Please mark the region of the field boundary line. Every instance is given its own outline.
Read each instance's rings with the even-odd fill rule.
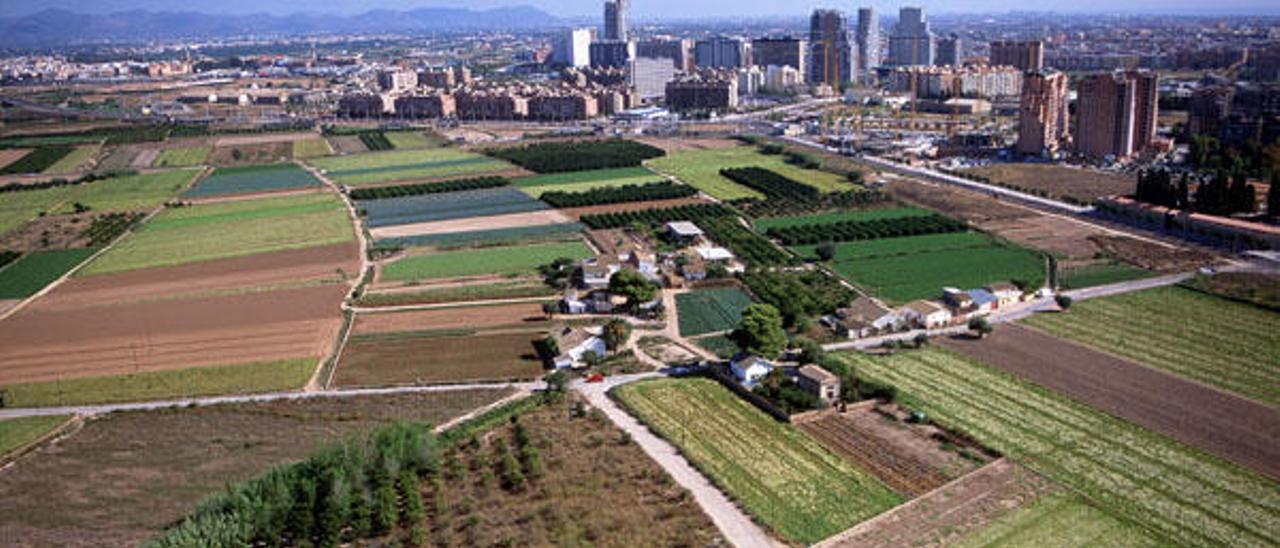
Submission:
[[[50,441],[71,435],[78,431],[84,425],[84,418],[78,415],[72,415],[48,432],[37,438],[0,456],[0,472],[9,467],[25,456],[30,454]]]
[[[455,417],[444,422],[434,428],[433,432],[438,435],[463,424],[475,418],[491,411],[532,396],[533,392],[528,389],[518,389],[516,392],[491,403],[475,409],[465,414]]]

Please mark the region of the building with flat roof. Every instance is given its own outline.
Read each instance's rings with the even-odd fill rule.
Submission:
[[[627,41],[629,37],[628,15],[627,12],[629,8],[629,0],[613,0],[604,2],[604,40],[609,41]]]
[[[742,39],[733,37],[718,36],[706,39],[698,40],[695,44],[695,65],[699,68],[725,69],[745,67],[751,65],[748,43]]]
[[[714,74],[697,74],[685,76],[668,83],[666,89],[666,102],[669,108],[674,111],[704,110],[719,111],[736,109],[739,104],[738,81],[735,73],[726,75]]]
[[[880,27],[875,9],[871,7],[861,7],[858,11],[857,25],[855,36],[855,43],[857,50],[857,57],[856,70],[859,75],[865,75],[881,65]]]
[[[695,41],[691,39],[667,38],[652,38],[637,42],[636,49],[636,57],[663,58],[670,59],[677,70],[690,71],[694,69],[694,53]]]
[[[1019,136],[1016,148],[1020,154],[1051,156],[1063,148],[1069,138],[1069,81],[1065,73],[1057,72],[1036,71],[1027,73],[1024,79],[1019,112]]]
[[[394,102],[396,116],[401,118],[420,119],[449,118],[456,116],[456,102],[453,96],[441,93],[418,96],[410,95],[397,97]]]
[[[807,70],[806,58],[808,46],[808,41],[800,38],[786,37],[765,37],[752,40],[752,65],[764,67],[773,66],[789,66],[798,70],[803,74]]]
[[[551,61],[554,64],[576,67],[584,67],[590,65],[590,46],[595,34],[592,28],[575,28],[563,30],[557,37],[553,45]]]
[[[631,60],[636,57],[636,42],[624,41],[601,41],[590,44],[589,49],[590,66],[594,68],[625,68]]]
[[[1027,41],[995,41],[990,43],[990,65],[1005,65],[1012,66],[1024,71],[1041,71],[1044,67],[1044,46],[1042,41],[1036,40]]]
[[[953,33],[938,40],[936,48],[936,55],[935,64],[945,66],[957,66],[962,65],[965,54],[965,44],[964,39]]]
[[[676,78],[677,70],[667,58],[652,58],[640,56],[632,60],[628,66],[628,84],[635,89],[642,101],[662,100],[665,96],[666,84]]]
[[[1154,139],[1158,112],[1158,74],[1144,71],[1117,71],[1112,73],[1094,75],[1082,80],[1078,86],[1076,149],[1082,155],[1097,159],[1109,158],[1120,159],[1127,158],[1150,148]]]
[[[825,84],[835,88],[844,82],[853,80],[855,64],[855,53],[851,43],[845,14],[838,10],[819,9],[814,11],[810,20],[808,82],[812,84]]]
[[[887,64],[898,66],[929,66],[934,64],[935,54],[935,39],[926,16],[922,7],[904,7],[900,9],[899,19],[890,38],[889,53]]]

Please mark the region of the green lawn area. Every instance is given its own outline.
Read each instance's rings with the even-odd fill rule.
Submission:
[[[298,141],[294,141],[293,146],[293,157],[299,159],[307,159],[330,155],[332,151],[327,141],[321,138],[317,138]]]
[[[755,220],[753,224],[758,231],[763,232],[771,228],[789,228],[797,226],[820,224],[828,224],[852,221],[864,221],[929,216],[934,212],[914,207],[895,207],[860,211],[847,211],[822,214],[791,216],[768,218]]]
[[[85,145],[77,147],[72,152],[65,156],[43,171],[44,174],[61,174],[75,172],[99,151],[101,147],[96,145]]]
[[[414,131],[388,131],[383,134],[391,144],[397,149],[410,149],[433,148],[442,146],[442,140],[430,138],[422,132]]]
[[[943,287],[970,289],[1001,281],[1022,280],[1037,288],[1044,280],[1044,261],[1038,253],[1022,248],[1001,244],[980,233],[950,233],[837,244],[837,256],[830,266],[840,275],[875,296],[896,304],[902,304],[912,300],[940,296]],[[803,257],[815,257],[815,246],[802,246],[794,250]]]
[[[632,167],[540,175],[516,179],[512,181],[514,185],[535,198],[548,191],[579,192],[599,188],[642,184],[663,181],[664,177],[642,167]]]
[[[1084,546],[1121,546],[1133,548],[1160,545],[1141,531],[1069,495],[1055,494],[1044,498],[999,519],[980,530],[965,537],[955,544],[956,548],[987,548],[1008,547],[1069,548]]]
[[[327,193],[314,194],[166,209],[127,238],[89,265],[81,274],[92,275],[234,257],[347,242],[355,239],[354,230],[346,211],[337,197]]]
[[[823,171],[803,169],[786,163],[783,155],[763,155],[753,147],[739,146],[730,148],[684,151],[648,161],[646,165],[662,173],[673,176],[721,200],[732,200],[742,198],[763,198],[762,194],[721,176],[719,172],[723,168],[744,167],[761,167],[826,192],[854,190],[860,187],[847,181],[844,177]]]
[[[7,193],[0,200],[0,233],[4,233],[36,217],[41,212],[54,213],[71,213],[76,202],[90,206],[95,212],[148,211],[171,199],[195,177],[196,170],[179,170],[170,172],[121,177],[78,185]]]
[[[1178,287],[1166,287],[1076,303],[1067,314],[1042,314],[1026,319],[1024,323],[1057,336],[1075,341],[1272,405],[1280,405],[1280,315],[1275,312]]]
[[[168,149],[164,150],[153,162],[153,167],[180,167],[197,166],[203,164],[208,157],[212,149],[210,146],[202,146],[198,147],[192,147]]]
[[[402,180],[479,174],[511,169],[512,165],[489,157],[453,148],[436,148],[421,150],[398,150],[337,157],[317,158],[309,161],[312,165],[325,171],[330,178],[338,182],[351,185],[371,184]]]
[[[45,407],[170,399],[238,393],[255,393],[294,390],[306,385],[317,365],[315,357],[272,362],[201,367],[167,371],[159,371],[120,376],[94,377],[6,386],[7,404],[13,407]]]
[[[17,261],[0,270],[0,299],[22,299],[35,294],[98,251],[97,247],[81,249],[39,251],[27,253]]]
[[[658,434],[677,446],[689,461],[762,523],[792,543],[813,543],[844,530],[902,502],[900,498],[875,478],[828,450],[794,427],[776,421],[714,382],[706,379],[668,379],[627,384],[613,391],[630,411]]]
[[[590,257],[592,252],[580,241],[454,251],[404,258],[383,268],[382,278],[389,281],[406,282],[430,279],[452,278],[490,274],[514,274],[534,271],[538,266],[550,263],[558,258],[580,259]]]
[[[752,304],[750,297],[738,288],[728,288],[704,289],[676,295],[679,329],[681,336],[695,336],[736,329],[741,321],[743,311]]]
[[[1061,271],[1059,283],[1062,289],[1077,289],[1124,282],[1152,277],[1157,275],[1150,271],[1120,263],[1108,263]]]
[[[69,416],[37,416],[0,420],[0,456],[32,442],[56,428],[68,420]]]
[[[1030,383],[958,355],[938,349],[902,352],[885,357],[849,353],[839,354],[862,377],[896,386],[900,400],[944,425],[959,430],[1054,481],[1076,491],[1109,514],[1148,529],[1161,545],[1210,546],[1273,546],[1280,533],[1280,483]]]

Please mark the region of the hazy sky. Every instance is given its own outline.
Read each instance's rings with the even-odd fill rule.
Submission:
[[[885,2],[801,2],[781,0],[633,0],[633,13],[639,17],[749,17],[771,15],[802,15],[816,7],[832,7],[853,10],[859,5],[871,4],[888,14],[902,5],[922,5],[932,12],[983,12],[1068,10],[1075,12],[1178,13],[1217,14],[1280,14],[1280,1],[1270,0],[1094,0],[969,0]],[[381,8],[404,9],[426,6],[441,6],[482,8],[517,5],[533,5],[558,16],[596,16],[601,10],[601,0],[218,0],[199,2],[172,0],[0,0],[0,15],[9,16],[20,15],[51,8],[60,8],[89,13],[100,13],[138,9],[219,13],[254,13],[266,11],[279,14],[306,11],[353,13]]]

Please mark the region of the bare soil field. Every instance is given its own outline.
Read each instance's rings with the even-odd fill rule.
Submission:
[[[223,364],[261,362],[325,355],[331,346],[342,321],[339,307],[349,287],[344,283],[314,287],[202,299],[163,301],[95,308],[50,311],[24,310],[0,323],[0,380],[0,384],[11,384]]]
[[[664,150],[669,154],[682,151],[695,150],[723,149],[741,145],[741,143],[733,139],[708,137],[686,138],[659,138],[648,137],[635,139],[635,140]]]
[[[1088,202],[1101,197],[1134,193],[1137,177],[1130,175],[1114,174],[1088,169],[1068,167],[1051,164],[997,164],[965,170],[966,172],[986,177],[995,183],[1004,184],[1044,191],[1055,197],[1069,197]]]
[[[983,529],[986,525],[1058,489],[1051,483],[1012,461],[1001,459],[941,489],[880,515],[818,545],[824,548],[845,548],[946,546],[964,538],[967,533]]]
[[[161,151],[158,149],[142,149],[133,158],[129,166],[134,169],[149,169],[155,160],[159,155]]]
[[[32,219],[26,223],[0,236],[0,249],[19,251],[34,251],[54,249],[67,249],[87,246],[91,240],[82,234],[89,226],[94,213],[85,214],[49,215]]]
[[[477,217],[375,228],[370,231],[374,239],[381,239],[416,236],[448,234],[464,232],[528,227],[573,222],[569,217],[557,210],[545,210],[533,212],[481,217]]]
[[[6,546],[22,547],[115,546],[137,545],[192,510],[201,500],[226,486],[252,478],[274,466],[296,461],[326,444],[398,419],[439,424],[509,395],[504,389],[388,396],[316,399],[114,414],[88,421],[77,433],[39,448],[0,473],[0,537]]]
[[[1110,236],[1094,236],[1089,239],[1106,253],[1143,268],[1164,272],[1184,272],[1206,264],[1216,262],[1218,258],[1214,255],[1201,250],[1182,247],[1166,247],[1126,237]]]
[[[798,420],[796,425],[834,452],[844,456],[857,465],[875,475],[896,492],[910,498],[929,492],[985,463],[989,459],[980,448],[968,446],[962,440],[932,425],[915,425],[906,423],[907,412],[896,406],[879,405],[871,409],[852,410],[845,413],[829,412]],[[961,456],[958,452],[943,450],[944,442],[963,449],[968,458]]]
[[[20,159],[29,153],[33,149],[0,149],[0,169],[4,168]]]
[[[327,138],[334,152],[339,155],[357,154],[369,151],[359,136],[349,135],[351,136],[333,136]]]
[[[268,142],[256,144],[221,146],[214,148],[207,161],[208,164],[221,167],[262,164],[291,159],[293,150],[291,142]]]
[[[972,223],[1017,219],[1037,215],[1034,211],[1002,202],[989,196],[947,185],[899,177],[895,177],[887,187],[887,191],[897,199],[941,212]]]
[[[99,164],[101,170],[108,171],[128,169],[132,167],[135,159],[139,153],[140,149],[133,146],[120,146],[110,150]]]
[[[1057,338],[1026,327],[1005,324],[986,340],[963,338],[946,339],[939,342],[945,347],[1033,382],[1103,411],[1274,478],[1280,477],[1280,410],[1192,381]]]
[[[364,313],[357,315],[352,334],[358,334],[421,331],[448,329],[469,329],[544,323],[547,319],[539,303],[462,307],[404,312]]]
[[[256,289],[287,285],[342,281],[359,274],[359,247],[354,242],[181,265],[70,279],[34,304],[31,309],[41,311],[61,311],[114,304],[123,304],[207,295],[222,292],[252,292]]]
[[[310,132],[302,132],[298,133],[276,133],[227,136],[219,137],[214,144],[218,147],[229,147],[278,143],[292,143],[296,141],[303,141],[316,138],[318,134]]]
[[[376,386],[452,382],[477,382],[534,379],[542,377],[543,367],[535,352],[533,341],[544,336],[545,331],[521,331],[500,333],[429,336],[397,336],[353,339],[348,342],[338,363],[334,384],[338,386]]]
[[[585,215],[618,212],[639,211],[641,210],[667,208],[684,205],[705,203],[709,201],[699,197],[691,197],[657,201],[624,203],[585,207],[563,209],[559,211],[574,220],[578,220]]]

